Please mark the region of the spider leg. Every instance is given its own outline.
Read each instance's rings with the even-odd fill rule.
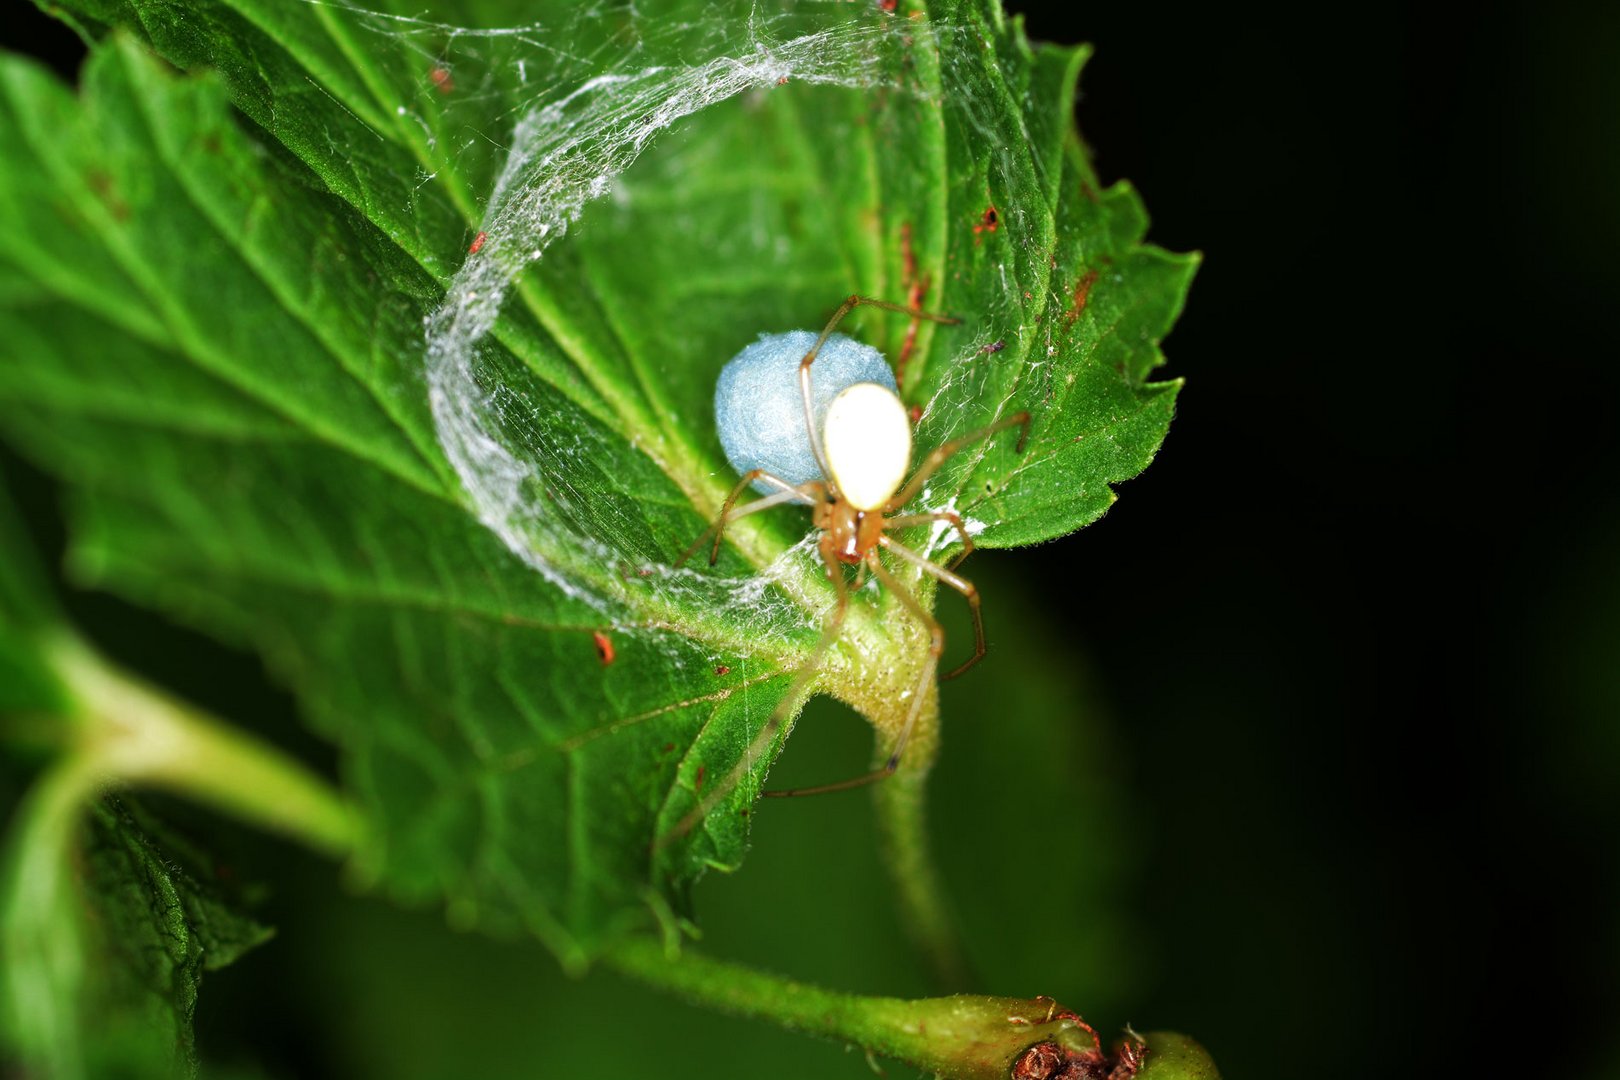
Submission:
[[[788,690],[737,762],[672,829],[657,838],[653,845],[655,851],[689,833],[715,806],[732,792],[775,738],[819,670],[822,658],[838,637],[848,609],[849,595],[847,585],[838,567],[834,566],[832,577],[836,593],[835,605],[824,626],[822,635],[799,669]]]
[[[964,673],[982,659],[986,652],[986,643],[977,589],[970,581],[885,536],[879,540],[883,547],[961,593],[969,604],[972,616],[975,636],[975,650],[973,656],[941,677],[945,680],[952,679]]]
[[[883,766],[870,772],[844,781],[804,788],[763,792],[767,797],[787,797],[831,793],[860,787],[886,779],[896,771],[921,710],[924,697],[933,679],[944,644],[944,631],[913,595],[882,566],[875,549],[868,553],[866,561],[874,574],[928,630],[931,638],[929,653],[913,692],[911,707],[888,759]]]
[[[946,460],[964,447],[974,442],[985,439],[1012,426],[1021,425],[1023,429],[1015,451],[1021,454],[1027,441],[1031,424],[1030,414],[1026,411],[1008,416],[985,427],[943,444],[930,453],[906,484],[883,508],[886,514],[904,506],[914,498],[923,485]]]
[[[813,454],[824,476],[832,478],[825,456],[820,433],[815,422],[810,369],[821,348],[846,316],[857,306],[870,306],[944,324],[956,324],[961,321],[953,317],[924,312],[898,304],[852,294],[840,305],[800,364],[799,376],[807,430]]]
[[[779,504],[795,501],[813,503],[815,492],[807,489],[820,486],[813,482],[796,487],[765,471],[756,469],[746,473],[725,500],[721,514],[673,564],[679,568],[701,547],[710,533],[715,534],[710,561],[711,566],[717,562],[726,526],[732,521]],[[733,504],[756,479],[777,487],[777,492],[753,501],[734,511]]]
[[[963,550],[945,567],[952,570],[974,550],[975,545],[960,515],[956,511],[947,509],[916,514],[898,516],[886,519],[885,523],[886,527],[905,528],[937,521],[944,521],[950,524],[957,532],[963,544]]]

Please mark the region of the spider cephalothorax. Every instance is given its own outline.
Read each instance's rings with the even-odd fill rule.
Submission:
[[[816,528],[824,531],[818,545],[823,559],[830,566],[834,561],[855,566],[861,563],[869,552],[880,544],[885,528],[885,519],[881,511],[861,511],[846,500],[834,498],[823,490],[823,497],[814,503],[812,510],[812,521]]]

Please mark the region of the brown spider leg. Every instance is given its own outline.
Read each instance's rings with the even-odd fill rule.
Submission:
[[[836,593],[835,605],[825,624],[820,638],[799,669],[788,690],[732,769],[670,830],[658,838],[652,847],[655,851],[687,834],[722,800],[730,794],[776,736],[800,697],[818,673],[821,660],[838,636],[848,609],[849,592],[843,574],[837,565],[828,563]]]
[[[845,299],[826,325],[814,344],[801,361],[799,374],[807,431],[813,454],[832,491],[836,494],[836,488],[824,454],[821,435],[815,422],[811,384],[810,368],[821,348],[846,316],[857,306],[870,306],[944,324],[956,324],[961,321],[952,317],[929,313],[897,304],[852,294]]]
[[[969,604],[972,616],[975,638],[975,650],[972,657],[942,676],[942,680],[954,679],[967,671],[983,658],[986,652],[986,643],[980,607],[980,600],[976,588],[971,582],[883,535],[879,542],[882,546],[962,594]]]
[[[796,487],[765,471],[756,469],[745,474],[728,496],[716,521],[703,531],[687,550],[672,564],[677,568],[683,565],[703,544],[710,533],[714,532],[714,541],[710,561],[711,566],[717,562],[726,526],[731,522],[759,511],[797,499],[814,504],[817,491],[808,489],[819,489],[819,483],[814,481]],[[779,488],[778,492],[751,502],[733,512],[733,504],[756,479]]]
[[[823,794],[853,789],[886,779],[896,771],[921,710],[923,699],[933,679],[944,644],[944,633],[942,628],[907,589],[882,567],[875,549],[868,553],[866,560],[875,576],[928,629],[931,640],[929,652],[913,694],[911,707],[890,755],[883,766],[868,773],[844,781],[804,788],[762,792],[767,797],[788,797]]]
[[[955,510],[940,510],[930,512],[892,517],[885,520],[885,528],[906,528],[937,521],[946,521],[956,530],[963,544],[963,549],[945,568],[953,570],[976,548],[960,515]]]
[[[884,505],[883,512],[887,514],[904,506],[914,498],[925,482],[949,457],[971,443],[988,438],[1001,431],[1016,425],[1022,425],[1023,429],[1014,452],[1022,454],[1030,432],[1031,418],[1029,412],[1019,412],[973,432],[943,444],[930,453],[903,488]]]

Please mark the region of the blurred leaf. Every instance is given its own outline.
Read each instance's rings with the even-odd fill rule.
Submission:
[[[4,900],[6,1050],[39,1074],[62,1078],[79,1076],[166,1077],[196,1070],[192,1019],[202,972],[220,969],[269,937],[271,931],[238,912],[212,878],[212,866],[132,803],[110,797],[92,803],[86,816],[81,801],[95,784],[94,772],[67,765],[50,773],[26,798],[9,831]]]
[[[0,735],[14,728],[20,715],[62,715],[69,707],[69,696],[52,671],[45,655],[45,639],[59,619],[44,572],[5,485],[0,478]]]
[[[20,515],[4,483],[0,481],[0,624],[22,630],[36,629],[56,621],[58,616],[54,599],[50,593],[47,576],[28,537]]]
[[[1128,189],[1099,190],[1069,125],[1078,50],[1031,49],[993,6],[951,1],[877,27],[887,83],[856,90],[785,84],[712,111],[654,151],[523,276],[477,356],[492,424],[530,451],[521,492],[554,525],[503,545],[441,447],[422,372],[422,329],[480,231],[480,203],[498,188],[504,144],[531,104],[605,72],[667,79],[699,62],[760,51],[751,5],[639,5],[621,13],[489,3],[444,11],[445,21],[524,24],[503,36],[321,4],[71,2],[92,21],[134,26],[179,67],[217,67],[219,78],[174,79],[126,40],[97,48],[77,99],[39,69],[11,60],[0,71],[0,219],[9,241],[0,258],[0,426],[37,461],[75,484],[73,569],[79,575],[261,650],[304,701],[315,726],[347,750],[347,777],[378,827],[361,869],[403,898],[446,898],[460,923],[530,929],[574,964],[617,935],[670,920],[708,865],[737,866],[762,774],[751,775],[689,838],[651,857],[648,846],[740,758],[814,640],[828,585],[803,559],[757,578],[806,525],[792,510],[746,521],[717,576],[632,573],[671,558],[700,530],[729,485],[706,404],[720,361],[758,331],[814,323],[848,291],[904,297],[964,316],[962,326],[918,331],[889,316],[859,324],[901,357],[923,449],[1023,407],[1036,415],[1024,458],[1004,438],[956,458],[924,496],[979,520],[992,547],[1053,537],[1094,519],[1163,439],[1177,386],[1147,382],[1193,264],[1139,244],[1146,220]],[[877,598],[851,617],[869,649],[847,647],[819,685],[874,715],[907,691],[892,598]],[[890,18],[854,5],[806,5],[775,33],[814,29]],[[489,258],[528,238],[510,229],[489,241]],[[655,102],[636,138],[660,131]]]
[[[931,809],[943,872],[985,992],[1014,993],[1028,986],[1078,1006],[1097,1024],[1130,1018],[1121,1010],[1149,981],[1143,966],[1146,941],[1128,919],[1133,850],[1147,835],[1143,810],[1129,799],[1129,764],[1089,657],[1074,637],[1066,613],[1046,606],[1050,599],[1018,574],[1009,556],[989,556],[971,567],[986,606],[992,649],[979,676],[955,680],[943,689],[942,706],[952,720],[944,735]],[[947,595],[940,607],[950,629],[967,622],[960,606]]]
[[[66,708],[69,699],[66,690],[54,676],[44,658],[38,637],[0,622],[0,732],[13,735],[19,714],[42,715],[58,715]]]
[[[69,745],[66,729],[80,721],[71,689],[60,681],[48,650],[68,634],[50,592],[49,580],[22,528],[4,485],[0,485],[0,721],[7,736],[38,735],[66,751],[19,800],[3,799],[8,818],[0,877],[0,936],[5,963],[0,1001],[0,1062],[12,1059],[51,1076],[170,1076],[196,1065],[191,1024],[200,973],[222,967],[268,936],[268,930],[235,911],[212,878],[209,860],[130,802],[94,797],[104,779],[95,760]],[[7,761],[3,779],[14,781],[17,764]]]
[[[132,801],[108,798],[94,804],[89,817],[83,864],[83,887],[90,913],[90,947],[101,959],[90,968],[96,973],[89,1004],[88,1045],[97,1047],[107,1066],[126,1064],[140,1050],[158,1066],[196,1067],[193,1019],[202,973],[221,969],[270,937],[273,931],[244,914],[216,880],[224,871]]]

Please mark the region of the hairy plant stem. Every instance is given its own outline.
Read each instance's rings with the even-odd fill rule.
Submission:
[[[748,1018],[767,1020],[794,1031],[855,1044],[871,1053],[904,1061],[953,1080],[1005,1080],[1016,1057],[1036,1041],[1052,1040],[1077,1053],[1092,1045],[1088,1036],[1044,999],[1019,999],[969,995],[913,1000],[865,996],[832,991],[707,957],[687,948],[677,958],[652,939],[634,939],[611,950],[605,961],[624,975],[703,1007]]]
[[[914,947],[928,961],[935,979],[945,990],[964,990],[975,982],[933,857],[927,830],[926,801],[927,780],[937,748],[937,738],[929,738],[925,745],[909,749],[900,769],[893,776],[873,787],[873,800],[883,861],[893,884],[903,927]],[[937,732],[937,692],[931,692],[924,708],[934,713],[927,731]]]
[[[936,678],[921,687],[922,701],[897,771],[871,788],[884,865],[891,879],[902,922],[909,941],[926,962],[941,990],[960,991],[974,982],[933,856],[927,830],[926,781],[938,752],[940,719],[938,682]],[[832,660],[828,690],[864,716],[874,729],[874,769],[885,766],[909,718],[930,641],[924,631],[889,597],[885,616],[872,625],[853,624],[845,627],[846,641],[865,634],[868,640]],[[920,587],[920,603],[931,604],[932,592]],[[881,656],[880,664],[859,658]]]

